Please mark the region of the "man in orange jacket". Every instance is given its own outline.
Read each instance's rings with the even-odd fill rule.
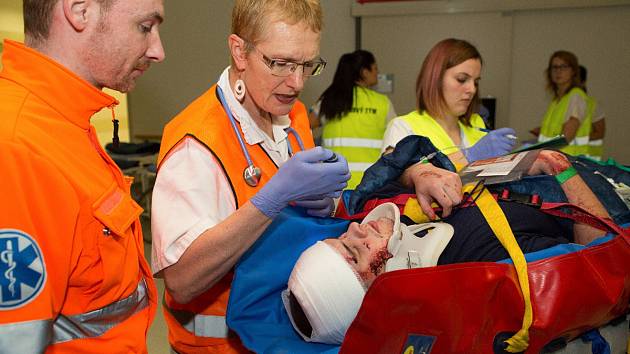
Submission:
[[[136,79],[154,62],[163,61],[164,53],[158,30],[164,13],[162,0],[123,1],[119,0],[24,0],[25,44],[5,40],[0,86],[0,162],[3,171],[0,183],[0,353],[103,353],[146,353],[146,333],[155,313],[156,293],[150,270],[144,258],[139,216],[142,209],[130,198],[129,181],[103,150],[90,123],[90,116],[104,108],[114,109],[118,102],[100,90],[106,87],[126,92],[134,87]]]

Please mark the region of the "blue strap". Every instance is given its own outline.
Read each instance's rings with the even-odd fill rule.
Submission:
[[[593,329],[593,330],[586,332],[581,337],[584,342],[592,342],[592,354],[611,354],[611,350],[609,344],[605,339],[599,332],[597,329]]]

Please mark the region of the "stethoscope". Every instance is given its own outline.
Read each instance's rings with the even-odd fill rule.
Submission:
[[[243,172],[243,177],[246,183],[251,187],[255,187],[259,184],[261,176],[261,170],[259,167],[255,166],[240,134],[232,113],[226,101],[221,87],[217,84],[217,91],[221,104],[228,116],[232,127],[238,139],[242,151],[247,161],[248,165]],[[295,129],[291,127],[288,127],[284,129],[287,134],[292,133],[297,141],[300,150],[304,151],[304,145],[299,135]],[[289,155],[293,155],[293,150],[290,141],[287,140],[288,151]]]

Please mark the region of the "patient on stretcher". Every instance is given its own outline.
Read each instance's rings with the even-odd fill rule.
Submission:
[[[336,344],[342,343],[346,331],[359,309],[365,292],[379,274],[389,271],[464,262],[484,261],[491,262],[509,258],[508,254],[476,206],[458,209],[440,222],[406,225],[402,223],[399,209],[395,204],[387,203],[377,207],[360,223],[351,223],[347,231],[339,237],[318,242],[302,253],[290,276],[287,290],[283,294],[283,301],[293,325],[303,338],[308,341]],[[545,249],[559,244],[572,243],[585,244],[605,233],[583,224],[568,224],[531,206],[512,202],[498,202],[522,251],[527,253]],[[562,186],[569,200],[599,216],[607,216],[606,211],[579,176],[574,176]],[[566,160],[557,152],[543,151],[530,170],[530,174],[557,173],[558,158],[562,165]]]

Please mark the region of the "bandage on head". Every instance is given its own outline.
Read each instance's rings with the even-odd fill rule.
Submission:
[[[304,251],[298,260],[289,278],[288,287],[282,294],[284,306],[295,329],[306,341],[333,344],[340,344],[343,340],[346,331],[359,309],[365,292],[363,284],[354,270],[340,254],[324,242],[319,241]]]

